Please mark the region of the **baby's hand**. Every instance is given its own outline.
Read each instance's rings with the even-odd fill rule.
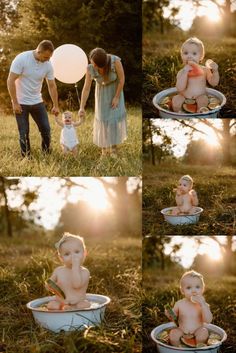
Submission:
[[[208,59],[205,64],[205,66],[213,71],[213,72],[218,70],[218,66],[213,60],[209,59]]]
[[[196,191],[195,191],[193,188],[190,192],[193,197],[196,197],[197,195]]]
[[[176,187],[178,188],[174,188],[173,191],[177,193],[176,194],[177,196],[181,196],[182,194],[180,187]]]
[[[72,266],[76,266],[76,267],[81,265],[81,256],[78,254],[73,254],[72,257]]]
[[[205,304],[205,300],[203,296],[199,295],[194,295],[196,296],[191,296],[191,301],[194,303],[199,303],[201,305]]]
[[[184,66],[183,70],[186,74],[187,73],[193,69],[191,65],[188,64]]]
[[[173,319],[168,310],[166,308],[165,310],[165,314],[167,318],[171,321],[173,321]]]

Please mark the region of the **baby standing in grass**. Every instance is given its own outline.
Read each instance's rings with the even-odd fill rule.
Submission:
[[[125,106],[123,89],[125,77],[120,58],[116,55],[108,54],[101,48],[94,48],[89,55],[91,64],[88,65],[84,86],[82,91],[81,102],[79,113],[80,118],[85,116],[85,107],[91,88],[92,80],[96,80],[95,95],[95,115],[93,133],[93,142],[102,149],[102,155],[107,155],[116,156],[117,150],[117,145],[121,144],[127,137],[126,111]]]
[[[57,116],[55,116],[55,120],[58,125],[62,127],[60,138],[60,142],[62,149],[62,150],[65,154],[71,152],[75,157],[77,153],[77,147],[79,143],[75,127],[77,127],[82,124],[80,119],[78,122],[73,122],[72,119],[72,113],[69,111],[67,111],[62,114],[62,120]]]
[[[56,268],[50,278],[64,293],[65,298],[64,299],[57,295],[48,303],[47,308],[50,310],[65,310],[89,308],[91,303],[86,298],[86,291],[88,286],[90,275],[89,270],[82,266],[86,256],[86,250],[83,238],[66,232],[61,239],[54,245],[57,249],[59,257],[63,264],[63,265]],[[50,289],[47,283],[45,288]]]
[[[181,47],[181,56],[184,66],[177,74],[177,78],[176,87],[178,92],[179,93],[172,98],[172,106],[174,112],[180,112],[182,107],[183,103],[190,104],[197,103],[197,112],[204,112],[209,111],[208,107],[209,101],[206,90],[206,85],[207,81],[213,87],[219,84],[219,78],[218,65],[210,59],[206,61],[205,66],[199,64],[204,59],[205,51],[203,42],[197,38],[193,37],[186,40]]]
[[[176,302],[174,306],[173,310],[176,315],[178,319],[178,327],[171,330],[169,336],[171,345],[176,346],[176,347],[181,346],[181,338],[194,338],[197,346],[197,344],[206,344],[209,334],[208,329],[204,327],[204,323],[211,323],[212,319],[212,314],[210,310],[209,305],[207,304],[203,295],[205,287],[204,281],[202,275],[194,271],[189,271],[184,273],[180,280],[180,288],[181,292],[184,296],[184,298]],[[166,309],[166,314],[171,321],[173,318]]]

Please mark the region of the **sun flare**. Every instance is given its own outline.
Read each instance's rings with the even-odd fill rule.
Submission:
[[[213,132],[208,134],[207,134],[204,139],[205,139],[206,143],[211,146],[214,147],[215,147],[219,146],[219,142],[217,137],[215,133]]]
[[[209,1],[207,1],[205,6],[200,7],[198,13],[199,16],[205,16],[212,22],[219,22],[221,19],[220,12],[217,6]]]
[[[79,188],[75,187],[72,194],[71,193],[70,199],[73,203],[78,201],[78,199],[82,200],[87,203],[88,207],[89,207],[95,211],[104,211],[109,208],[110,204],[107,195],[106,191],[102,184],[94,178],[90,178],[87,177],[83,178],[83,183],[84,187],[83,188]]]
[[[108,200],[101,189],[101,188],[97,188],[88,193],[86,197],[85,196],[85,201],[89,206],[91,208],[95,210],[105,211],[109,206]]]
[[[221,261],[222,259],[222,255],[220,247],[218,243],[211,239],[207,239],[204,244],[201,245],[199,253],[206,254],[211,260],[216,261]]]

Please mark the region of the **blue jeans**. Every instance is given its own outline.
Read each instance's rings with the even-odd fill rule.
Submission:
[[[29,128],[29,113],[37,125],[41,135],[42,139],[42,150],[45,152],[49,152],[50,142],[51,138],[50,133],[50,127],[47,112],[44,103],[39,103],[34,105],[27,105],[21,104],[22,112],[21,114],[16,114],[16,119],[18,127],[19,135],[19,140],[21,149],[21,153],[23,157],[30,154],[30,149]]]

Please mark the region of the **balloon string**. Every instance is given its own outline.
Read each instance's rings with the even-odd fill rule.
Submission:
[[[71,91],[69,91],[67,100],[67,104],[68,110],[72,110],[73,102],[73,97]]]
[[[78,90],[78,86],[76,82],[75,84],[75,88],[78,101],[80,107],[80,100]]]

